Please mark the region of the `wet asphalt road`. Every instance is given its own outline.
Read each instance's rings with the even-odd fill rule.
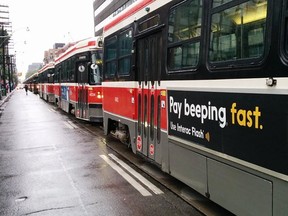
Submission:
[[[136,182],[136,186],[132,186],[126,179],[132,176],[116,161],[115,156],[121,160],[121,156],[109,148],[102,139],[79,125],[66,115],[30,92],[27,97],[24,90],[16,90],[9,100],[1,107],[2,111],[0,118],[0,215],[67,215],[72,216],[77,215],[123,215],[127,216],[150,215],[188,215],[197,216],[201,214],[173,193],[143,173],[140,174],[144,177],[163,193],[158,193],[133,178]],[[141,172],[128,162],[123,161],[135,170]]]

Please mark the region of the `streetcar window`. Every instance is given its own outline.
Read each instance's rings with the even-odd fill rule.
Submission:
[[[113,78],[115,75],[115,73],[117,69],[116,61],[111,61],[108,63],[106,63],[105,78]]]
[[[92,60],[90,68],[89,67],[90,73],[90,84],[99,84],[101,83],[102,65],[102,51],[98,51],[98,52],[92,54],[91,56],[91,60]]]
[[[286,54],[288,53],[288,19],[286,16],[285,23],[285,30],[284,43]]]
[[[67,62],[65,61],[61,63],[62,67],[61,76],[61,82],[66,82],[67,80],[67,73],[68,75],[67,71],[68,73],[67,68]]]
[[[59,77],[60,69],[58,66],[56,69],[55,67],[54,81],[56,83],[60,82],[59,81]]]
[[[61,84],[61,80],[62,68],[61,63],[60,66],[58,70],[58,80]]]
[[[75,58],[73,57],[69,59],[68,60],[67,65],[68,79],[69,81],[74,82],[75,80],[75,71],[74,66],[75,68],[74,64],[75,66]]]
[[[96,64],[90,66],[93,67],[89,69],[90,71],[90,84],[100,84],[101,82],[100,69],[98,65]]]
[[[283,46],[281,46],[281,48],[285,55],[286,64],[287,64],[288,50],[288,2],[286,1],[284,1],[283,8],[283,27],[284,31],[282,33],[282,39],[281,44],[283,44]]]
[[[234,0],[214,0],[213,3],[213,7],[218,7],[219,6],[227,3],[232,1]]]
[[[115,59],[116,57],[117,52],[116,52],[117,47],[116,44],[117,46],[117,41],[116,37],[112,37],[114,38],[108,40],[105,47],[105,57],[107,61]]]
[[[119,35],[118,37],[115,36],[109,39],[105,43],[105,65],[104,78],[108,79],[112,79],[116,80],[120,78],[120,79],[124,77],[129,77],[131,68],[132,43],[133,42],[132,37],[132,29],[128,29],[120,34]]]
[[[46,83],[47,81],[47,73],[48,72],[44,71],[42,73],[42,83]]]
[[[139,32],[142,32],[150,29],[154,27],[159,25],[160,21],[160,17],[161,16],[157,15],[156,16],[148,18],[148,19],[143,22],[139,24],[138,28]]]
[[[171,70],[179,70],[179,69],[195,67],[197,66],[199,60],[200,44],[202,13],[203,6],[202,5],[202,1],[196,0],[190,0],[172,9],[169,14],[168,40],[169,45],[168,50],[168,69]]]
[[[223,9],[223,10],[212,15],[211,30],[210,28],[211,34],[210,42],[209,57],[211,62],[245,59],[250,58],[258,58],[264,55],[264,39],[266,27],[267,5],[267,0],[260,0],[256,2],[253,0],[229,8]]]
[[[132,43],[132,30],[130,29],[121,34],[120,36],[119,34],[118,44],[118,48],[119,60],[118,65],[119,63],[119,70],[118,72],[119,76],[128,75],[130,74],[131,57]]]
[[[48,75],[47,73],[48,83],[53,83],[54,81],[54,69],[48,69]]]
[[[78,81],[77,79],[78,83],[88,83],[88,71],[87,62],[85,61],[81,62],[80,60],[79,63],[78,61],[76,65],[77,71],[78,76],[77,74]]]
[[[191,0],[184,3],[170,11],[169,17],[169,21],[168,38],[169,43],[172,43],[184,41],[192,38],[199,37],[201,34],[201,29],[202,7],[202,1],[196,0]]]
[[[116,60],[117,54],[117,39],[118,38],[114,37],[110,39],[105,43],[105,57],[106,61],[105,70],[105,78],[113,78],[115,75],[117,68],[117,64]]]
[[[120,76],[123,75],[129,75],[130,71],[130,66],[131,62],[130,58],[122,58],[124,59],[120,59],[119,62],[119,69],[118,73]]]
[[[176,70],[193,66],[195,66],[198,64],[199,58],[200,42],[196,42],[198,43],[189,43],[178,46],[168,49],[168,65],[169,69],[171,69]]]

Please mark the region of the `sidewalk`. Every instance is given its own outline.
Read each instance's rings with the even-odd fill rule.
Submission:
[[[2,98],[0,100],[0,109],[4,103],[11,97],[15,90],[18,90],[16,89],[12,90],[11,92],[7,93],[7,95],[6,96],[2,96]]]

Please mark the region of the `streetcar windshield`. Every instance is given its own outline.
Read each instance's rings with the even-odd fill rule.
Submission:
[[[92,54],[91,59],[92,61],[90,67],[90,84],[93,85],[101,84],[102,76],[102,64],[103,52],[99,50],[99,51],[96,52]]]

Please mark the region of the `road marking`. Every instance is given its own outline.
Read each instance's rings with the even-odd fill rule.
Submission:
[[[66,125],[65,126],[71,129],[76,129],[79,127],[76,125],[71,121],[66,121],[68,122],[62,122]]]
[[[63,122],[67,128],[74,129],[72,125],[71,125],[67,122]]]
[[[145,185],[156,194],[163,194],[163,192],[157,187],[145,178],[139,173],[133,169],[127,164],[118,158],[114,155],[112,154],[108,154],[109,156],[119,164],[130,173],[134,176],[141,182]]]
[[[48,111],[52,112],[56,112],[53,108],[49,108]]]
[[[153,195],[140,184],[134,179],[129,175],[119,166],[111,160],[105,155],[100,155],[100,157],[104,160],[116,171],[129,183],[144,196],[151,196]]]
[[[68,121],[69,124],[75,129],[79,128],[78,127],[78,126],[73,123],[72,121]]]
[[[71,175],[70,175],[69,171],[65,165],[63,160],[58,149],[57,148],[55,144],[52,144],[53,146],[59,161],[65,174],[68,179],[71,186],[78,199],[80,205],[84,212],[84,215],[88,215],[88,212],[81,197],[81,195],[80,191],[76,186]]]

